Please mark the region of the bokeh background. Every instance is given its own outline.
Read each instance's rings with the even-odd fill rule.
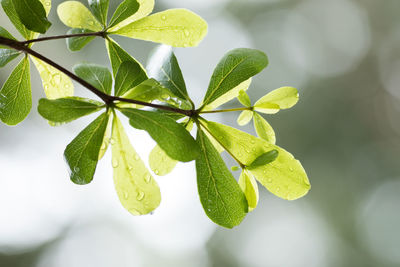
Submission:
[[[191,95],[200,104],[213,69],[224,53],[233,48],[250,47],[266,51],[271,62],[266,70],[254,78],[249,94],[254,101],[275,88],[286,85],[300,88],[300,101],[294,108],[266,117],[277,132],[277,144],[292,152],[304,165],[312,185],[311,191],[302,199],[291,202],[279,199],[262,187],[259,206],[236,228],[229,230],[214,225],[203,212],[197,194],[194,163],[181,164],[168,176],[158,177],[163,199],[161,206],[152,215],[133,217],[121,207],[113,187],[110,151],[99,164],[94,181],[85,187],[70,183],[62,154],[65,147],[93,116],[59,127],[50,127],[36,112],[37,100],[44,96],[37,71],[32,67],[33,111],[25,121],[16,127],[0,126],[0,266],[68,267],[213,266],[295,267],[346,266],[400,266],[400,64],[400,1],[301,0],[158,0],[155,11],[171,8],[190,8],[209,22],[209,34],[199,47],[175,50]],[[33,47],[68,68],[83,60],[109,65],[103,40],[98,39],[78,53],[68,53],[64,40],[37,44]],[[123,47],[144,63],[156,44],[116,37]],[[145,133],[129,128],[132,143],[145,160],[154,144]],[[54,1],[50,19],[54,23],[47,35],[62,34],[68,30],[57,18],[55,10],[60,1]],[[238,113],[227,113],[212,118],[234,126]],[[0,83],[4,83],[17,60],[0,70]],[[0,24],[19,37],[1,9]],[[75,93],[80,96],[92,96],[77,84]],[[225,108],[239,107],[238,102],[232,100]],[[254,134],[251,126],[241,128]],[[120,1],[112,1],[112,11]]]

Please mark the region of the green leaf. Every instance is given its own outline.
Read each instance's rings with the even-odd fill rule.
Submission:
[[[57,9],[57,12],[60,19],[66,26],[73,28],[79,28],[91,30],[96,32],[98,31],[102,31],[103,27],[100,23],[93,15],[81,2],[75,1],[67,1],[60,4]]]
[[[16,40],[6,29],[0,26],[0,37],[4,37],[8,39]]]
[[[110,21],[110,23],[109,27],[112,27],[123,21],[131,16],[137,12],[139,8],[139,3],[135,0],[124,0],[117,8],[112,17]]]
[[[202,124],[209,130],[214,138],[220,143],[243,164],[247,166],[251,165],[257,158],[266,152],[273,150],[274,146],[261,139],[239,130],[225,125],[214,122],[207,121],[207,122],[202,120]]]
[[[253,115],[254,121],[253,119],[254,125],[254,127],[258,136],[263,139],[272,144],[275,144],[276,142],[275,132],[274,131],[270,124],[260,115],[256,112],[254,112]]]
[[[146,72],[141,64],[132,57],[124,50],[114,41],[110,38],[106,38],[106,45],[111,64],[113,72],[114,78],[116,77],[118,69],[123,62],[128,61],[135,65],[135,69],[138,73],[137,77],[141,77],[137,79],[137,84],[141,83],[143,81],[148,79],[147,76]]]
[[[161,149],[159,145],[156,145],[149,155],[149,163],[150,167],[155,174],[161,176],[167,175],[168,174],[173,170],[176,165],[178,161],[175,160],[170,158],[165,152],[165,151]],[[186,126],[185,125],[186,130],[190,132],[192,130],[193,126],[193,121],[191,120],[187,122],[185,122]]]
[[[232,228],[237,225],[239,225],[246,215],[248,209],[248,205],[244,194],[236,181],[226,166],[220,155],[202,131],[198,129],[197,137],[197,141],[201,149],[201,155],[196,161],[196,166],[198,190],[202,205],[208,217],[217,224],[228,228]]]
[[[109,118],[108,113],[103,113],[83,130],[79,134],[66,148],[64,152],[64,157],[70,169],[70,178],[74,183],[83,185],[91,182],[96,169],[100,150]]]
[[[80,50],[89,43],[96,37],[94,36],[86,36],[84,37],[75,37],[67,38],[66,40],[68,49],[71,51],[78,51]],[[73,34],[80,34],[93,32],[93,31],[85,29],[79,29],[75,28],[77,29],[71,29],[66,33],[70,35]]]
[[[12,72],[3,86],[0,90],[0,120],[9,125],[15,125],[19,123],[25,119],[29,113],[32,105],[31,93],[30,72],[30,66],[29,61],[27,57],[24,57],[17,66]]]
[[[199,147],[188,131],[181,125],[174,121],[174,120],[159,113],[133,109],[122,109],[123,114],[129,117],[132,126],[138,129],[146,130],[162,149],[173,159],[184,162],[188,162],[196,159],[199,154]]]
[[[258,203],[259,197],[259,192],[257,183],[252,174],[250,173],[245,169],[244,169],[240,175],[238,183],[245,195],[248,203],[248,210],[249,212],[255,209]]]
[[[0,49],[0,67],[3,67],[11,61],[17,57],[21,54],[21,52],[11,49]]]
[[[240,90],[242,91],[239,91],[238,99],[240,103],[242,103],[244,106],[249,107],[251,106],[251,101],[249,97],[245,91],[244,90]]]
[[[112,138],[114,142],[112,146],[112,163],[114,170],[114,181],[116,190],[121,203],[132,215],[139,215],[148,214],[159,206],[161,199],[161,195],[160,190],[156,182],[153,178],[136,152],[131,145],[127,136],[119,119],[115,116],[113,121]]]
[[[262,71],[268,65],[268,58],[263,52],[258,50],[245,48],[238,48],[230,51],[224,56],[215,69],[211,78],[210,83],[203,102],[203,105],[210,103],[245,81]]]
[[[303,196],[308,192],[311,187],[307,175],[300,162],[293,157],[290,153],[279,147],[274,146],[279,153],[278,157],[273,162],[250,170],[250,171],[260,183],[264,186],[272,193],[281,198],[289,200],[294,200]]]
[[[166,154],[164,150],[162,150],[160,146],[156,145],[149,155],[149,165],[152,170],[156,175],[163,176],[168,174],[173,170],[176,165],[178,161],[173,159]]]
[[[170,105],[184,109],[190,109],[190,104],[185,100],[178,98],[167,89],[161,86],[155,79],[150,79],[143,82],[125,93],[122,97],[125,98],[143,101],[144,102],[151,102],[155,100],[170,104]],[[120,103],[117,105],[120,107],[131,107],[132,104]],[[134,106],[138,107],[137,105],[133,105]]]
[[[109,0],[88,0],[89,8],[98,21],[104,26],[106,25],[107,21],[108,12],[109,4]]]
[[[286,109],[290,108],[296,104],[299,98],[299,95],[297,89],[292,87],[281,87],[271,92],[264,96],[256,102],[254,106],[254,110],[264,113],[271,114],[277,113],[281,109]]]
[[[50,99],[55,99],[64,97],[73,96],[74,94],[74,87],[72,82],[70,78],[65,74],[57,69],[35,57],[31,56],[31,59],[35,65],[40,75],[46,96]]]
[[[277,158],[279,154],[278,150],[274,149],[275,150],[272,150],[263,154],[253,161],[247,168],[250,169],[250,170],[260,166],[265,165],[272,162]]]
[[[121,28],[148,15],[153,11],[154,5],[154,0],[138,0],[139,8],[136,13],[135,13],[126,19],[122,21],[114,26],[110,28],[110,32],[112,31],[116,31]]]
[[[107,94],[111,94],[112,82],[112,76],[109,70],[105,67],[100,65],[89,63],[81,63],[74,66],[73,69],[76,75],[89,83],[99,90]]]
[[[98,159],[101,160],[105,154],[108,148],[111,141],[112,135],[112,128],[113,120],[111,120],[111,108],[109,111],[109,119],[108,123],[103,140],[103,142],[101,146]]]
[[[251,83],[252,79],[251,78],[241,83],[237,86],[231,90],[216,99],[210,103],[201,108],[202,111],[207,111],[216,109],[216,108],[225,103],[237,97],[238,97],[240,91],[247,91]]]
[[[116,31],[110,32],[110,33],[143,40],[166,44],[176,47],[190,47],[197,46],[199,43],[205,36],[207,32],[207,23],[200,17],[191,11],[183,9],[172,9],[157,13],[133,22],[123,27]]]
[[[25,39],[29,40],[33,33],[24,26],[19,17],[16,11],[12,0],[1,0],[1,3],[4,11],[9,18],[12,23]]]
[[[156,48],[153,52],[149,60],[148,66],[149,76],[155,79],[161,83],[165,88],[167,88],[177,96],[184,99],[188,99],[187,91],[184,79],[176,57],[172,50],[170,46],[162,45]]]
[[[70,122],[84,116],[88,115],[101,109],[102,107],[102,103],[95,101],[83,98],[75,97],[70,97],[66,98],[62,98],[53,100],[45,99],[43,98],[39,100],[38,111],[41,116],[50,121],[56,123],[65,123]]]
[[[147,77],[140,65],[135,62],[131,61],[124,61],[119,67],[115,79],[115,96],[120,96],[127,92],[128,90],[133,88],[138,85],[142,82],[147,79]]]
[[[38,0],[12,0],[15,10],[24,26],[28,29],[32,31],[41,33],[45,33],[52,24],[47,20],[47,16],[46,11],[42,3]]]
[[[243,110],[245,111],[242,111],[237,120],[237,123],[241,126],[243,126],[250,122],[253,116],[253,111],[247,110]]]

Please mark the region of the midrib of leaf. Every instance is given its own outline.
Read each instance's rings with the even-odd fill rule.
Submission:
[[[216,90],[218,90],[223,81],[225,81],[225,80],[233,71],[234,70],[245,60],[249,57],[250,56],[246,57],[241,60],[224,76],[223,77],[215,88],[215,89],[211,91],[211,93],[207,99],[203,102],[207,104],[208,100],[213,96]],[[224,63],[224,67],[222,68],[225,68],[226,61]]]
[[[185,92],[184,92],[179,88],[181,87],[178,87],[172,79],[167,73],[163,67],[161,67],[161,69],[162,71],[169,80],[178,91],[184,96],[186,100],[191,101]]]
[[[107,92],[106,91],[103,84],[99,79],[95,72],[92,71],[92,69],[88,68],[92,75],[93,73],[96,80],[97,80],[102,88],[103,92]]]
[[[116,21],[117,21],[128,8],[126,6],[122,12],[120,12],[120,13],[117,17],[113,19],[112,23],[109,24],[113,25],[115,22]],[[116,26],[115,24],[114,26]]]
[[[151,121],[162,129],[163,129],[169,133],[170,133],[175,136],[178,137],[178,136],[174,134],[174,132],[165,127],[161,124],[160,124],[156,121],[149,117],[143,116],[142,114],[138,113],[134,115],[137,115],[147,120]]]
[[[212,178],[215,191],[218,197],[223,204],[223,207],[231,222],[233,222],[232,218],[226,207],[226,203],[224,201],[221,197],[216,187],[216,180],[214,176],[210,166],[210,162],[207,155],[205,145],[204,147],[203,133],[200,133],[201,144],[203,153],[206,161],[207,168],[211,178]],[[207,198],[208,200],[209,192],[209,188],[210,178],[207,185]]]

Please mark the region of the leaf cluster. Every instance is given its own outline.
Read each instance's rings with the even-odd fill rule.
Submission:
[[[246,92],[250,86],[252,78],[268,66],[268,58],[262,51],[246,48],[240,48],[228,51],[215,68],[199,109],[189,96],[178,60],[170,46],[181,47],[196,46],[206,35],[207,23],[193,12],[183,9],[171,9],[150,15],[154,6],[154,0],[124,0],[112,15],[108,14],[109,0],[88,0],[88,7],[77,1],[65,1],[57,7],[59,19],[69,28],[67,35],[58,38],[66,38],[68,48],[72,51],[80,50],[97,37],[104,38],[110,62],[110,68],[86,62],[75,65],[72,73],[31,49],[34,42],[55,39],[51,37],[38,39],[40,33],[45,33],[52,24],[47,18],[51,5],[51,0],[1,0],[3,9],[25,41],[19,41],[0,26],[0,66],[4,66],[21,54],[26,54],[12,72],[0,91],[0,120],[9,125],[16,125],[25,119],[31,110],[30,61],[34,63],[41,77],[46,97],[39,100],[38,113],[53,126],[64,124],[96,112],[101,113],[67,145],[63,155],[69,167],[71,181],[77,184],[88,184],[93,180],[97,165],[111,145],[115,189],[123,207],[134,215],[148,214],[159,206],[161,199],[160,189],[152,174],[161,176],[170,173],[178,162],[195,162],[199,197],[205,212],[210,219],[219,225],[229,228],[239,225],[247,213],[255,209],[259,200],[258,183],[277,196],[289,200],[300,198],[310,190],[310,184],[301,163],[288,152],[277,145],[274,130],[260,113],[273,114],[281,110],[290,108],[297,103],[299,97],[297,89],[290,87],[282,87],[270,92],[253,104]],[[162,43],[151,55],[147,69],[110,37],[114,34],[153,42]],[[132,146],[120,119],[121,115],[125,116],[133,128],[146,131],[157,144],[150,153],[149,160],[151,172]],[[207,113],[241,111],[237,121],[239,125],[245,125],[253,119],[257,137],[229,126],[206,120]],[[100,97],[100,101],[74,96],[72,78]],[[239,164],[233,170],[242,169],[238,182],[220,156],[224,150]],[[216,109],[236,97],[243,106],[232,110]],[[190,133],[196,126],[196,138]]]

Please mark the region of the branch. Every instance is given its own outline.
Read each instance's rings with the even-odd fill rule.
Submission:
[[[109,105],[115,101],[119,101],[129,103],[145,106],[156,108],[182,114],[186,116],[193,116],[196,112],[193,110],[187,110],[166,106],[149,103],[137,100],[123,98],[109,95],[99,90],[95,87],[81,78],[77,76],[73,73],[48,58],[37,52],[33,50],[28,47],[22,42],[6,38],[0,36],[0,44],[7,46],[11,48],[31,55],[39,59],[57,69],[65,74],[89,90],[100,98],[108,105]]]
[[[204,111],[198,110],[196,111],[200,114],[209,113],[221,113],[226,112],[239,111],[248,110],[252,110],[252,108],[250,107],[243,107],[239,108],[227,109],[222,110],[218,110]]]
[[[102,31],[98,32],[91,32],[74,34],[62,35],[46,37],[39,38],[20,42],[20,44],[24,45],[32,43],[46,41],[50,40],[65,39],[75,37],[84,37],[97,36],[105,38],[106,34],[106,32]]]

